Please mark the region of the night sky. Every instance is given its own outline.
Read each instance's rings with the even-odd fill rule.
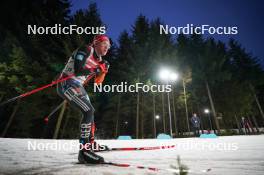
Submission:
[[[239,41],[242,45],[244,47],[255,56],[261,59],[262,65],[264,68],[264,50],[263,46],[264,38],[263,34],[264,24],[264,1],[260,0],[223,0],[219,1],[209,0],[136,0],[98,0],[94,1],[82,0],[72,0],[72,13],[79,9],[83,9],[87,8],[90,2],[96,2],[103,22],[108,26],[107,34],[116,42],[121,32],[125,29],[129,31],[134,23],[136,18],[141,13],[151,20],[160,17],[163,23],[172,26],[186,26],[186,24],[202,25],[207,24],[213,26],[238,26],[238,35],[210,35],[217,39],[224,41],[226,41],[231,37]]]

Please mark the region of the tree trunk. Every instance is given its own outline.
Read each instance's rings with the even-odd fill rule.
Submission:
[[[264,119],[264,114],[261,106],[258,99],[257,95],[254,93],[254,97],[258,107],[260,113],[263,119]]]
[[[236,121],[236,123],[240,134],[241,133],[244,131],[241,129],[241,127],[236,115],[234,116]]]
[[[119,137],[118,136],[118,135],[119,131],[118,133],[119,127],[119,118],[120,108],[121,100],[121,96],[122,95],[118,94],[118,99],[117,110],[116,119],[115,134],[115,138]]]
[[[139,101],[140,95],[138,91],[137,96],[137,107],[136,122],[136,139],[140,138],[139,137]]]
[[[164,94],[162,91],[162,113],[163,117],[162,115],[163,125],[163,133],[166,133],[166,126],[165,113],[165,109],[164,98]]]
[[[13,121],[14,118],[20,105],[20,99],[18,99],[17,102],[16,106],[15,106],[11,115],[5,128],[1,135],[1,137],[5,137],[6,134]]]
[[[252,117],[254,124],[256,128],[256,132],[259,133],[259,128],[258,124],[254,115]]]
[[[169,122],[169,129],[170,133],[169,131],[171,137],[173,137],[172,130],[172,121],[171,114],[170,101],[170,95],[168,91],[167,93],[168,107]]]
[[[172,95],[173,107],[173,111],[174,121],[175,135],[178,135],[177,123],[176,112],[175,101],[174,97],[175,97],[174,91],[172,91]]]
[[[260,113],[264,121],[264,113],[259,101],[254,89],[253,85],[251,84],[249,84],[249,86],[251,90],[254,95],[254,98],[256,102]]]
[[[142,109],[146,109],[144,107],[144,94],[142,94],[141,99],[142,97],[142,101],[141,106],[142,104],[141,110],[141,138],[144,139],[144,111]]]
[[[186,119],[188,132],[190,133],[189,119],[188,114],[187,98],[186,93],[186,88],[184,79],[182,79],[183,84],[184,96],[185,107]]]
[[[60,112],[56,126],[55,131],[53,137],[53,139],[57,139],[58,137],[58,135],[61,124],[62,119],[67,105],[67,101],[64,101],[64,103]]]
[[[155,93],[153,93],[153,138],[154,138],[158,137],[156,135],[156,110],[155,107],[156,109],[155,100]]]
[[[210,104],[212,111],[215,122],[216,128],[218,132],[219,135],[220,133],[220,128],[219,123],[217,118],[215,109],[213,100],[211,94],[211,93],[208,82],[207,81],[205,82],[208,95],[210,103]]]

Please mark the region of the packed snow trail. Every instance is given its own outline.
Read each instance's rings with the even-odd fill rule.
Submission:
[[[170,169],[172,165],[177,167],[177,156],[180,156],[182,164],[186,165],[190,170],[190,175],[205,169],[212,168],[207,174],[222,175],[245,175],[247,174],[264,175],[264,135],[257,136],[231,136],[219,137],[215,139],[185,138],[166,140],[149,139],[139,140],[99,140],[98,143],[107,145],[111,147],[140,147],[153,146],[176,145],[175,148],[169,149],[138,151],[114,151],[98,153],[104,157],[106,161],[149,167],[154,167],[160,169]],[[0,138],[0,174],[58,174],[62,175],[67,174],[112,175],[123,175],[128,174],[132,175],[161,174],[169,174],[168,172],[160,171],[153,172],[147,169],[139,169],[133,166],[125,168],[106,165],[86,165],[78,164],[77,160],[78,146],[78,140],[58,140],[36,139],[22,139]],[[70,145],[75,146],[69,150]],[[61,148],[65,145],[65,149]],[[36,150],[33,149],[35,145]]]

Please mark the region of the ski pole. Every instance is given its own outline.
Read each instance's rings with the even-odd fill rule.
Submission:
[[[47,117],[45,117],[44,121],[47,122],[49,121],[50,116],[51,116],[59,109],[60,109],[63,104],[65,100],[57,106]]]
[[[44,89],[54,85],[58,83],[66,80],[74,76],[75,75],[70,75],[70,76],[54,81],[51,83],[46,85],[39,88],[37,88],[33,90],[20,95],[10,99],[4,102],[0,103],[0,106],[2,106],[6,104],[14,101],[20,98],[22,98],[33,94]]]

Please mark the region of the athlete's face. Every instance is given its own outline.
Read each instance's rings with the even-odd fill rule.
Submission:
[[[98,55],[102,56],[106,55],[110,47],[110,43],[108,41],[104,41],[99,43],[95,46],[95,47],[97,54],[100,54]]]

